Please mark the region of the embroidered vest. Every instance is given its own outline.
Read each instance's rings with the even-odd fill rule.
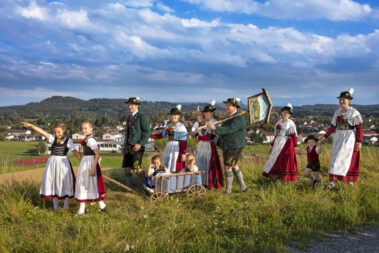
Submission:
[[[51,155],[58,156],[67,156],[69,149],[67,145],[69,139],[67,137],[64,142],[60,144],[57,143],[57,139],[56,136],[52,145],[51,151]]]
[[[311,150],[310,152],[308,147],[307,150],[307,159],[309,163],[313,163],[319,161],[319,156],[316,151],[316,147],[318,146],[314,146]]]

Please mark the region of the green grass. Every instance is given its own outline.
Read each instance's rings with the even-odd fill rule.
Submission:
[[[45,165],[25,166],[16,166],[11,163],[18,160],[34,157],[38,157],[35,155],[36,151],[36,146],[38,142],[0,142],[0,174],[5,173],[33,169],[42,167]]]
[[[287,246],[296,246],[303,249],[309,246],[310,238],[320,238],[328,232],[355,228],[354,226],[379,224],[379,175],[377,165],[379,151],[378,147],[363,147],[361,158],[362,162],[359,183],[352,187],[340,182],[335,190],[311,189],[309,180],[303,177],[297,182],[273,182],[261,176],[264,160],[252,164],[247,157],[239,163],[250,191],[244,194],[240,192],[235,179],[231,196],[224,195],[222,190],[212,190],[203,198],[187,197],[180,195],[171,195],[169,199],[161,204],[149,202],[147,198],[127,193],[115,185],[106,182],[109,212],[99,213],[96,206],[88,206],[89,213],[82,217],[73,217],[79,205],[71,200],[72,207],[69,211],[61,209],[56,213],[52,212],[51,201],[46,202],[47,209],[43,209],[43,202],[38,194],[39,185],[27,183],[16,183],[0,187],[0,252],[124,252],[129,247],[130,251],[141,252],[258,252],[269,251],[280,252],[287,251]],[[324,146],[322,159],[323,183],[327,181],[327,170],[330,153],[330,146]],[[123,183],[123,174],[120,168],[103,173]],[[305,165],[305,156],[298,157],[300,175]],[[266,150],[268,146],[256,148]],[[135,177],[135,184],[140,180]],[[146,157],[144,164],[149,163]]]

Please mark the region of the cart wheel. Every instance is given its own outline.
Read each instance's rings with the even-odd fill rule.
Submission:
[[[150,197],[150,202],[154,202],[156,201],[162,203],[164,199],[167,199],[168,197],[166,193],[162,192],[155,192],[157,193],[153,193]]]
[[[206,190],[204,186],[199,184],[195,184],[197,185],[192,185],[188,188],[187,193],[188,196],[202,196],[206,194]]]

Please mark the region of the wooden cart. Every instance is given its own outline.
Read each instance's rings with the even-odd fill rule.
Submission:
[[[159,175],[154,177],[153,178],[155,182],[154,189],[154,193],[150,197],[150,201],[152,202],[156,201],[161,202],[168,197],[169,194],[176,193],[185,193],[189,196],[201,196],[206,194],[206,189],[201,183],[201,174],[205,172],[202,171],[195,172],[183,172],[163,175]]]

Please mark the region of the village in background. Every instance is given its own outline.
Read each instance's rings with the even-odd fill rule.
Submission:
[[[29,121],[25,116],[26,106],[4,107],[0,108],[0,112],[3,112],[0,117],[0,141],[22,141],[26,142],[39,141],[42,143],[37,145],[38,153],[50,153],[51,145],[46,143],[43,136],[28,129],[25,129],[18,123],[24,120]],[[94,134],[100,147],[101,152],[107,152],[120,153],[124,140],[124,127],[128,113],[126,105],[120,101],[116,102],[121,102],[122,110],[116,117],[108,116],[106,112],[103,116],[92,117],[95,126],[95,130]],[[331,121],[332,116],[316,115],[312,116],[311,108],[308,116],[306,112],[296,114],[296,106],[293,119],[297,125],[299,145],[303,143],[307,136],[314,135],[320,137],[326,133]],[[268,144],[272,142],[274,138],[273,126],[278,119],[280,108],[275,106],[268,125],[260,125],[247,126],[246,141],[248,145],[259,144]],[[167,109],[162,109],[162,103],[167,108],[176,104],[165,102],[149,102],[149,104],[142,105],[140,109],[143,112],[147,112],[151,121],[151,128],[153,132],[159,132],[169,124]],[[364,122],[363,129],[363,144],[379,146],[378,122],[376,117],[363,113]],[[80,116],[74,114],[74,116],[61,121],[67,124],[70,136],[79,150],[81,149],[80,142],[84,137],[80,132],[79,126],[82,120],[90,118],[79,114]],[[196,121],[201,109],[205,104],[193,104],[184,105],[182,121],[186,126],[190,133],[193,125]],[[44,115],[39,116],[29,114],[30,118],[29,122],[33,123],[51,132],[53,124],[61,120],[55,118],[45,116],[50,115],[48,110]],[[217,104],[218,109],[215,117],[220,119],[226,117],[223,108],[223,104]],[[146,151],[154,151],[154,139],[149,139],[148,143],[145,148]],[[62,102],[61,97],[54,97],[47,99],[51,104],[51,99]],[[44,101],[41,101],[38,105],[43,105]],[[155,107],[156,111],[150,109]],[[334,110],[330,109],[332,114]]]

